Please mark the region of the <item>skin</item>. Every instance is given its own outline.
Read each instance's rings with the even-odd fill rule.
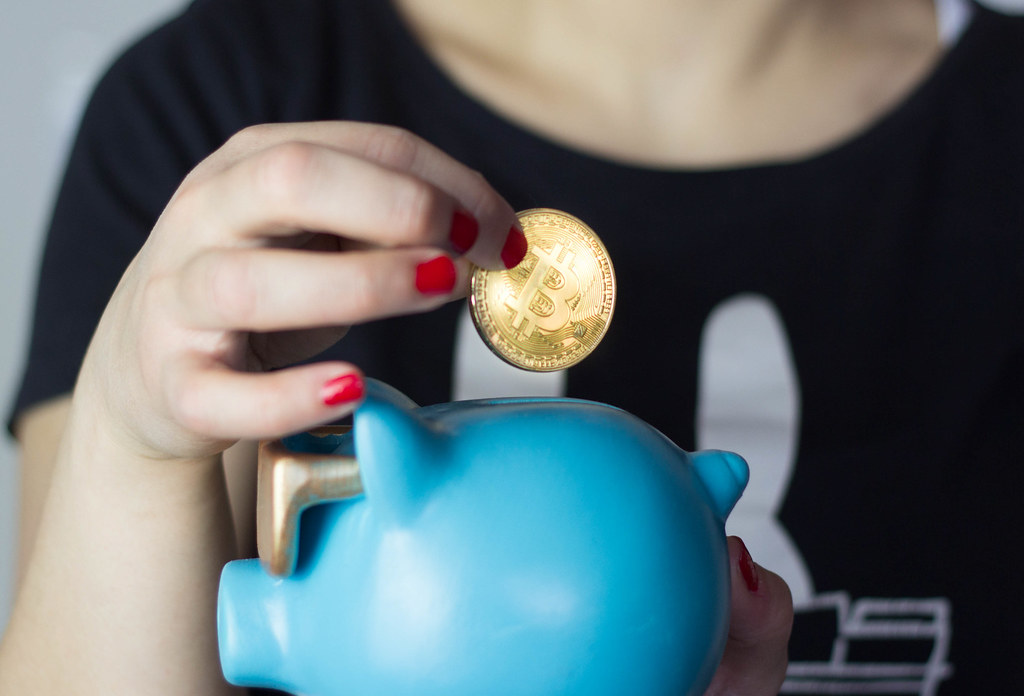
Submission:
[[[197,167],[183,182],[116,290],[95,334],[73,395],[41,405],[22,415],[17,427],[23,458],[19,591],[0,653],[0,692],[40,694],[228,694],[217,660],[214,612],[218,572],[225,561],[252,552],[252,441],[305,429],[353,410],[355,403],[326,407],[320,390],[330,378],[359,372],[357,366],[334,362],[263,372],[312,354],[343,336],[345,326],[383,316],[429,310],[466,293],[467,261],[494,268],[514,217],[510,206],[476,174],[408,133],[365,124],[325,123],[258,127],[242,132]],[[931,0],[910,1],[640,0],[629,3],[535,0],[399,0],[398,9],[439,65],[468,92],[506,118],[564,144],[595,155],[655,167],[740,166],[810,157],[858,133],[896,104],[926,76],[940,55]],[[784,676],[792,603],[782,579],[745,559],[738,540],[730,539],[733,613],[725,656],[708,694],[753,696],[776,693]],[[480,238],[457,265],[457,285],[451,293],[424,296],[413,285],[416,264],[453,252],[447,236],[455,209],[469,210],[480,222]]]
[[[803,158],[831,148],[858,132],[895,105],[927,75],[940,56],[933,1],[922,0],[894,3],[883,0],[741,0],[719,4],[702,0],[643,0],[636,2],[595,3],[584,0],[498,0],[482,4],[467,0],[399,0],[397,4],[434,59],[466,90],[508,119],[567,145],[602,157],[656,167],[724,167]]]

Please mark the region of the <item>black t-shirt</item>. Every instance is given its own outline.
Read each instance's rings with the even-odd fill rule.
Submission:
[[[243,126],[264,122],[351,119],[395,124],[410,129],[479,171],[517,208],[554,207],[573,213],[598,230],[615,264],[620,292],[611,330],[594,355],[568,371],[567,394],[611,403],[643,417],[685,448],[733,445],[700,432],[727,433],[730,413],[753,470],[749,533],[766,537],[753,556],[765,566],[789,569],[799,604],[785,693],[998,694],[1015,690],[1024,657],[1024,608],[1017,596],[1023,521],[1016,473],[1024,442],[1024,24],[979,8],[970,27],[929,78],[897,107],[863,131],[825,152],[796,161],[716,170],[664,170],[625,165],[562,147],[507,121],[463,92],[429,59],[388,3],[369,0],[202,0],[129,50],[102,80],[84,116],[57,203],[44,258],[30,359],[14,412],[70,390],[93,328],[117,281],[186,172]],[[426,404],[451,399],[457,305],[436,312],[356,327],[333,351]],[[716,387],[734,371],[744,377]]]

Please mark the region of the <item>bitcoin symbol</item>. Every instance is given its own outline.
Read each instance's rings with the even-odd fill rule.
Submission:
[[[537,330],[550,334],[564,327],[569,321],[571,308],[569,303],[579,294],[580,282],[573,268],[576,254],[560,243],[556,243],[550,251],[542,248],[531,249],[537,261],[519,296],[530,299],[525,304],[517,299],[507,298],[504,305],[513,311],[512,328],[518,335],[529,336]]]
[[[564,212],[546,208],[535,208],[517,213],[518,221],[528,241],[528,256],[518,267],[507,270],[487,270],[479,267],[474,271],[469,301],[473,321],[481,337],[493,352],[508,363],[527,370],[542,372],[564,369],[576,364],[592,352],[605,334],[613,312],[616,284],[608,252],[592,230],[580,220]]]

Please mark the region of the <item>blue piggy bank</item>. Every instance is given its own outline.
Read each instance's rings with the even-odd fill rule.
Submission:
[[[256,559],[229,563],[223,571],[218,602],[218,625],[222,667],[228,680],[238,685],[275,688],[308,696],[355,695],[416,696],[604,694],[702,694],[721,659],[729,618],[729,574],[724,522],[749,478],[743,459],[726,452],[685,453],[646,423],[618,409],[597,403],[566,399],[517,399],[459,402],[420,408],[383,384],[371,383],[350,435],[338,439],[337,450],[356,454],[364,493],[352,499],[312,507],[302,515],[296,571],[284,579],[268,574]],[[290,445],[300,450],[305,442],[297,435]]]

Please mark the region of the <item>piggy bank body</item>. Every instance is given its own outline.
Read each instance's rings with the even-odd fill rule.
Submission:
[[[316,696],[343,694],[417,695],[520,694],[682,694],[703,692],[720,659],[728,625],[729,570],[723,522],[747,482],[747,466],[738,456],[720,452],[685,453],[644,422],[620,410],[596,403],[563,399],[524,399],[464,402],[420,408],[385,386],[371,383],[350,435],[338,441],[339,450],[355,450],[365,493],[361,496],[312,508],[302,515],[297,568],[286,579],[269,576],[256,560],[228,563],[222,576],[218,612],[222,667],[230,682]],[[290,446],[304,447],[300,436]]]

